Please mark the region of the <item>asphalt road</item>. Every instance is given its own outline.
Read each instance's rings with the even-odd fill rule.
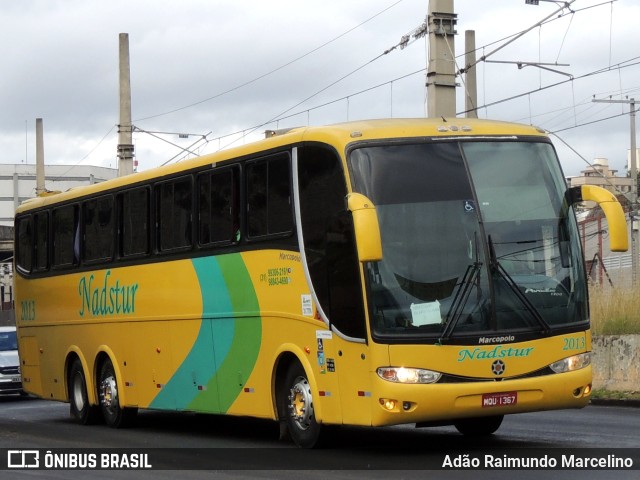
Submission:
[[[473,468],[431,470],[446,461],[483,459],[489,453],[498,461],[505,457],[557,456],[559,452],[581,456],[603,453],[633,459],[637,470],[572,469],[548,471],[542,478],[593,479],[639,479],[640,472],[640,409],[610,406],[590,406],[582,410],[545,412],[507,416],[500,430],[492,437],[474,438],[462,436],[452,427],[416,429],[411,426],[379,428],[343,428],[332,431],[325,449],[306,452],[278,439],[278,427],[272,422],[253,419],[142,411],[134,428],[115,430],[102,425],[79,426],[70,419],[67,404],[31,398],[0,397],[0,447],[2,456],[7,449],[49,451],[53,453],[84,452],[98,455],[124,447],[130,453],[151,452],[150,463],[175,470],[95,471],[51,470],[0,470],[0,478],[86,478],[89,472],[92,479],[109,478],[234,478],[299,478],[302,470],[306,479],[322,478],[343,479],[367,478],[378,479],[400,478],[511,479],[540,479],[540,470],[477,469]]]

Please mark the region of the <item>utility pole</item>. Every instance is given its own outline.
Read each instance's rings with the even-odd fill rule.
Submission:
[[[127,33],[119,33],[119,97],[120,113],[118,129],[119,137],[117,149],[118,165],[118,176],[128,175],[133,173],[133,169],[134,147],[132,137],[133,125],[132,127],[131,102],[130,67],[129,44],[129,38]]]
[[[456,117],[456,89],[455,47],[454,36],[456,32],[457,15],[453,13],[454,7],[454,0],[430,0],[428,14],[429,50],[429,57],[427,77],[427,117],[439,116],[448,117]]]
[[[467,118],[478,118],[477,107],[477,97],[476,60],[475,30],[465,30],[465,65],[469,65],[465,69],[465,110]]]
[[[39,195],[45,192],[45,182],[44,159],[44,151],[43,128],[43,122],[42,118],[36,118],[36,195]]]
[[[638,241],[637,237],[638,227],[638,174],[637,161],[636,138],[636,119],[635,98],[625,100],[603,99],[593,99],[593,102],[600,103],[614,103],[629,104],[630,108],[630,162],[631,192],[627,197],[631,203],[630,218],[632,269],[632,287],[637,286],[638,256]]]

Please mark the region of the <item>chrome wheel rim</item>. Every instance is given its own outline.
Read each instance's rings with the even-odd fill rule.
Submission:
[[[115,414],[118,407],[118,402],[117,385],[114,376],[108,376],[101,381],[100,388],[100,400],[101,406],[107,410],[111,414]]]
[[[314,412],[311,392],[309,384],[306,378],[302,377],[298,377],[291,388],[288,399],[290,404],[288,406],[290,415],[297,426],[302,430],[306,430],[310,427]]]

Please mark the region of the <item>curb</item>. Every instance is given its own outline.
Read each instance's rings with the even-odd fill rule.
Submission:
[[[620,406],[627,407],[640,408],[640,399],[590,399],[590,405],[601,406]]]

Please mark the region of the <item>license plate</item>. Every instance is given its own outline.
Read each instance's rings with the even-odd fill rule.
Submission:
[[[11,381],[14,382],[21,382],[22,378],[21,380],[21,377],[13,377]]]
[[[485,408],[492,407],[511,406],[517,404],[517,392],[502,392],[500,393],[488,393],[482,395],[482,407]]]

